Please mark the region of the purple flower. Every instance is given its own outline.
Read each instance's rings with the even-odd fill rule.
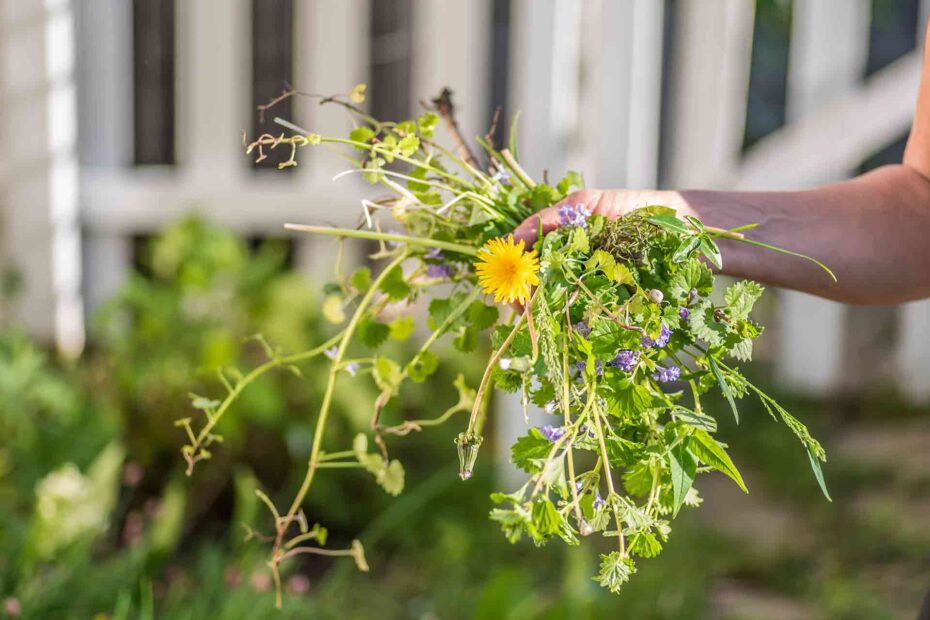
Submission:
[[[360,366],[358,362],[350,362],[345,365],[344,369],[352,376],[354,377],[358,371]]]
[[[641,341],[642,347],[649,348],[655,347],[662,348],[666,346],[673,331],[670,329],[663,323],[661,327],[659,336],[654,340],[650,337],[646,335],[642,337]]]
[[[427,264],[427,276],[433,278],[448,278],[452,276],[453,270],[451,266],[447,264],[442,263],[440,264]],[[428,250],[424,257],[428,260],[442,261],[445,258],[443,252],[438,248],[433,247]]]
[[[560,218],[560,224],[561,226],[586,228],[587,221],[591,214],[589,210],[581,202],[573,206],[564,205],[557,210]]]
[[[427,276],[431,278],[450,278],[453,273],[452,267],[446,264],[442,264],[438,265],[427,265]]]
[[[680,306],[678,310],[678,311],[680,318],[685,320],[689,318],[690,314],[690,310],[686,307],[682,306]]]
[[[601,496],[597,488],[595,491],[595,497],[594,501],[592,505],[595,510],[600,508],[600,507],[604,506],[605,502]]]
[[[335,360],[337,356],[338,352],[338,347],[334,346],[324,351],[325,356],[331,360]]]
[[[632,372],[635,368],[639,360],[640,354],[637,352],[630,350],[620,350],[612,361],[607,364],[626,372]]]
[[[491,178],[495,181],[497,181],[503,184],[509,184],[511,175],[508,171],[501,166],[498,166],[496,171]]]
[[[679,367],[673,365],[668,367],[657,366],[656,370],[652,375],[653,379],[661,383],[665,383],[677,380],[680,376],[681,370]]]
[[[563,437],[566,431],[563,427],[557,427],[549,425],[546,425],[539,428],[540,433],[548,440],[551,442],[557,441]]]
[[[588,337],[591,331],[590,327],[583,321],[573,324],[573,330],[585,338],[589,338]]]
[[[595,366],[596,374],[599,376],[603,374],[603,362],[600,360],[595,360]],[[578,371],[583,374],[586,370],[586,362],[576,362],[575,366]]]

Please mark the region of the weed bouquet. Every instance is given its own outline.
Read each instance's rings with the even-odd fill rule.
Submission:
[[[363,217],[357,230],[288,224],[296,231],[379,242],[380,270],[359,269],[328,286],[324,312],[340,331],[312,350],[286,355],[262,340],[269,360],[246,374],[233,368],[218,371],[226,393],[218,400],[195,395],[192,406],[204,415],[178,421],[190,440],[182,451],[190,471],[221,441],[215,427],[237,397],[258,376],[277,367],[298,372],[300,362],[319,355],[331,358],[328,382],[319,407],[305,478],[291,504],[282,510],[260,492],[275,521],[271,534],[252,533],[271,544],[269,565],[279,584],[281,563],[300,554],[346,555],[368,570],[360,542],[347,549],[328,549],[323,526],[310,524],[301,507],[316,477],[328,469],[358,468],[370,474],[391,495],[403,491],[404,467],[389,455],[387,439],[447,422],[457,428],[454,438],[463,481],[470,477],[482,443],[488,400],[493,388],[519,393],[525,406],[541,407],[549,417],[545,426],[528,428],[511,448],[512,462],[527,474],[524,485],[493,494],[491,515],[512,543],[526,537],[539,546],[556,537],[573,546],[594,533],[612,539],[612,550],[602,554],[596,581],[615,593],[635,573],[637,560],[660,554],[680,508],[702,502],[693,484],[697,474],[718,470],[746,491],[741,475],[716,436],[718,412],[704,409],[702,396],[719,390],[738,420],[737,399],[753,397],[797,436],[823,492],[827,493],[820,466],[826,454],[804,425],[742,375],[737,364],[748,362],[762,327],[749,316],[764,289],[753,281],[736,282],[717,295],[711,265],[721,268],[721,255],[714,240],[722,237],[779,251],[745,236],[751,226],[730,230],[712,228],[663,206],[645,206],[613,220],[591,213],[585,204],[562,203],[559,227],[529,247],[509,236],[516,226],[542,209],[559,203],[583,185],[581,175],[571,172],[556,184],[536,182],[518,165],[515,123],[506,149],[492,144],[493,131],[476,141],[483,151],[478,158],[459,133],[448,91],[444,91],[420,117],[402,122],[382,122],[363,113],[364,86],[322,102],[344,108],[357,123],[347,137],[324,137],[277,118],[291,132],[257,137],[246,149],[260,161],[272,149],[289,149],[290,157],[281,167],[296,165],[297,152],[304,147],[333,148],[367,181],[390,196],[362,202]],[[460,376],[451,389],[458,401],[438,417],[384,424],[380,413],[407,381],[423,382],[439,365],[433,346],[447,334],[462,355],[474,355],[482,338],[490,338],[492,352],[480,384],[472,388]],[[333,394],[340,374],[375,383],[381,393],[372,406],[371,434],[359,434],[351,446],[330,447],[324,442]],[[402,312],[423,298],[428,299],[428,336],[411,359],[393,359],[379,352],[384,341],[409,339],[422,313]],[[454,153],[433,140],[441,121],[451,133]]]

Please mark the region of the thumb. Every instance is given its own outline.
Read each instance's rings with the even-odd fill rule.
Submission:
[[[538,240],[540,224],[543,236],[558,227],[559,223],[558,204],[544,209],[524,220],[513,232],[514,241],[523,241],[528,249]]]

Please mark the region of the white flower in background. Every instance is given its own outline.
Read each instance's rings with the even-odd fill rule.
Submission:
[[[103,531],[107,523],[107,507],[100,502],[94,491],[94,484],[89,478],[83,475],[73,463],[67,463],[49,474],[38,483],[36,490],[37,497],[36,510],[36,549],[41,556],[48,557],[58,550],[83,539],[89,539]]]

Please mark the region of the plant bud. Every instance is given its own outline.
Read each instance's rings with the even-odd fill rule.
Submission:
[[[696,288],[692,288],[689,292],[688,299],[688,303],[689,305],[694,303],[698,296],[698,292]]]
[[[593,526],[587,521],[582,519],[579,523],[579,533],[583,536],[587,536],[591,535],[594,531]]]
[[[456,437],[455,441],[459,458],[460,468],[459,476],[464,481],[469,479],[472,475],[480,446],[483,441],[483,437],[477,433],[471,432],[462,432]]]
[[[662,292],[658,289],[650,289],[647,294],[648,297],[653,303],[658,304],[662,303],[664,296]]]

